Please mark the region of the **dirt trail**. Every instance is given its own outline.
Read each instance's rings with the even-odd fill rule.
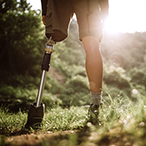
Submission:
[[[78,138],[77,138],[79,133],[81,132],[77,130],[75,131],[68,130],[70,131],[65,131],[55,132],[49,131],[46,133],[41,132],[37,132],[32,134],[27,134],[15,136],[11,136],[6,138],[5,141],[6,141],[4,145],[13,146],[67,146],[65,145],[70,146],[74,143],[74,141],[78,143]],[[86,135],[85,132],[84,134]]]
[[[59,141],[64,140],[62,139],[67,139],[68,135],[73,134],[71,133],[75,133],[72,131],[67,131],[63,132],[49,132],[45,133],[39,132],[35,134],[27,134],[18,136],[14,136],[8,137],[6,141],[7,141],[6,144],[8,144],[10,146],[42,146],[49,145],[47,146],[51,145],[49,146],[53,145],[52,146],[57,144],[58,146]]]
[[[68,130],[70,131],[51,132],[50,131],[43,133],[42,131],[31,134],[27,134],[15,136],[11,136],[6,138],[4,143],[2,144],[5,146],[139,146],[140,144],[139,142],[135,142],[135,139],[131,137],[127,136],[120,135],[112,136],[106,136],[100,140],[98,138],[99,134],[94,132],[90,132],[90,130],[88,129],[84,129],[82,130],[78,130],[74,131]]]

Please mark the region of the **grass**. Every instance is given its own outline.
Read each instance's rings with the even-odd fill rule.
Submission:
[[[7,109],[5,109],[1,108],[0,111],[0,133],[1,135],[5,135],[7,136],[11,135],[17,131],[21,130],[21,129],[24,125],[24,124],[26,121],[26,113],[22,113],[20,110],[17,114],[11,113],[9,113]]]
[[[143,146],[146,145],[146,139],[145,141],[146,131],[146,114],[145,97],[143,96],[139,97],[137,102],[133,102],[126,98],[121,97],[113,99],[108,95],[109,100],[104,102],[103,108],[100,111],[99,119],[100,121],[98,125],[93,125],[86,120],[88,120],[87,113],[87,107],[71,107],[67,109],[63,109],[60,107],[50,109],[47,109],[45,113],[45,117],[43,121],[43,129],[39,131],[45,133],[49,131],[56,131],[77,130],[77,129],[81,132],[78,132],[72,136],[69,133],[67,137],[61,136],[57,143],[61,142],[63,140],[68,142],[72,141],[75,145],[83,145],[92,143],[102,145],[108,145],[112,144],[119,145]],[[22,128],[27,119],[27,114],[20,111],[16,114],[8,113],[8,111],[1,108],[0,111],[0,135],[10,136],[16,133],[19,135]],[[3,136],[0,136],[0,144],[6,142],[7,138]],[[45,144],[48,138],[45,140],[43,139],[44,146],[49,145]],[[36,133],[33,130],[29,133]],[[82,138],[86,136],[86,139]],[[53,142],[56,142],[55,138]]]
[[[69,109],[65,108],[67,109],[63,109],[60,107],[57,108],[49,110],[46,111],[45,117],[43,123],[44,130],[45,129],[52,130],[50,131],[55,130],[68,130],[79,129],[85,126],[84,125],[84,124],[87,119],[87,110],[83,107],[72,107]]]
[[[85,107],[72,107],[64,109],[60,108],[62,107],[56,107],[58,108],[46,109],[45,116],[43,122],[43,126],[42,130],[44,131],[48,131],[48,130],[52,131],[67,130],[79,129],[85,126],[84,125],[84,124],[87,118],[87,109],[86,111]],[[27,118],[27,114],[20,111],[17,114],[13,113],[9,113],[7,109],[4,109],[4,111],[1,107],[0,112],[0,134],[8,136],[18,134],[16,133],[22,130],[20,129],[23,129],[25,122],[26,124]]]

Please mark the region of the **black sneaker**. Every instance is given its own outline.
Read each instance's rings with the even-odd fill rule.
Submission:
[[[94,125],[95,125],[99,123],[98,115],[99,117],[99,106],[102,106],[102,102],[100,105],[95,105],[91,104],[89,109],[88,112],[89,122],[90,122]]]

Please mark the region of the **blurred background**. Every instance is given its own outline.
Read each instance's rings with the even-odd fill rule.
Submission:
[[[8,108],[10,112],[16,112],[20,109],[26,111],[31,103],[36,100],[41,74],[41,66],[43,57],[44,47],[47,40],[45,36],[45,28],[41,21],[41,5],[40,0],[0,0],[0,51],[1,49],[0,58],[0,106]],[[103,58],[104,66],[103,89],[103,98],[108,102],[109,95],[113,98],[128,98],[134,102],[141,96],[145,96],[146,92],[146,21],[145,17],[146,11],[146,0],[109,0],[110,9],[109,10],[109,16],[105,24],[104,39],[100,46]],[[52,56],[50,71],[48,72],[46,82],[43,99],[43,101],[48,109],[57,106],[80,106],[89,105],[91,101],[90,100],[88,80],[85,70],[85,53],[82,44],[78,39],[78,28],[75,15],[71,22],[68,38],[62,42],[56,44]]]

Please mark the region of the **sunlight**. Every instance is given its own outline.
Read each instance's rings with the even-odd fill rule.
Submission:
[[[146,23],[146,19],[144,19],[144,15],[146,12],[146,1],[142,0],[141,1],[131,0],[110,0],[109,3],[109,16],[105,23],[105,30],[110,33],[127,32],[133,33],[137,31],[141,32],[146,30],[145,29]]]
[[[107,33],[112,33],[113,34],[118,33],[120,29],[119,25],[116,24],[114,20],[114,18],[108,18],[105,22],[105,31],[109,32]]]
[[[146,31],[146,21],[145,17],[146,11],[146,0],[109,0],[109,17],[107,21],[106,22],[105,27],[105,31],[109,32],[110,33],[126,32],[133,33],[137,31],[140,32]],[[37,1],[27,0],[27,2],[29,2],[35,10],[40,9],[41,9],[41,1]]]

